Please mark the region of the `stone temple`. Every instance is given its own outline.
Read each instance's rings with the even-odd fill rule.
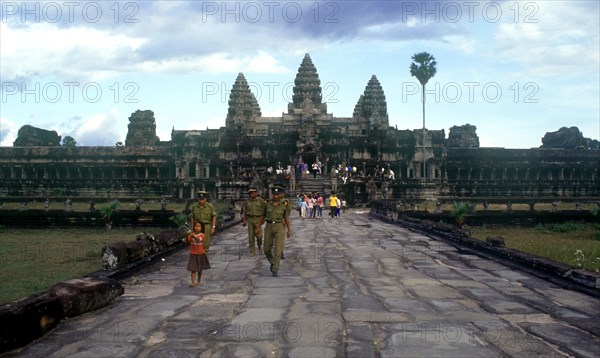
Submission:
[[[560,199],[597,201],[600,197],[600,153],[597,143],[588,147],[583,137],[573,141],[561,141],[556,135],[548,137],[549,148],[520,149],[480,148],[475,126],[469,124],[451,127],[447,139],[444,130],[399,130],[390,126],[384,90],[375,75],[369,79],[362,94],[358,94],[352,117],[335,117],[327,111],[327,103],[323,102],[321,83],[317,69],[306,53],[295,77],[292,100],[286,113],[279,117],[264,117],[243,73],[238,74],[230,94],[224,128],[202,130],[172,130],[170,141],[160,141],[156,134],[156,120],[151,110],[138,110],[130,116],[125,145],[110,147],[67,147],[56,145],[56,133],[23,131],[35,139],[47,135],[47,139],[34,141],[19,137],[14,146],[0,148],[0,197],[41,197],[51,195],[86,199],[105,197],[109,192],[115,197],[169,197],[175,199],[190,199],[198,189],[205,189],[219,200],[244,198],[248,185],[257,186],[266,195],[268,186],[275,184],[287,185],[290,194],[317,191],[326,194],[333,190],[339,191],[351,203],[363,203],[374,198],[406,198],[412,200],[479,200],[548,201]],[[304,162],[311,169],[316,162],[320,172],[315,179],[312,175],[304,177],[298,169]]]

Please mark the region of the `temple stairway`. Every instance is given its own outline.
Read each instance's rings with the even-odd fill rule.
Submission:
[[[307,178],[298,180],[298,177],[296,177],[296,190],[289,193],[288,196],[293,195],[297,195],[301,193],[308,193],[317,192],[321,194],[326,193],[326,190],[328,194],[331,190],[331,179],[329,174],[321,174],[314,178],[311,174]]]

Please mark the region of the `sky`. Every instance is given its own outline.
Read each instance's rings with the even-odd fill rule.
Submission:
[[[422,129],[421,85],[410,74],[411,56],[424,51],[433,55],[437,62],[437,74],[426,84],[426,129],[445,131],[447,137],[452,125],[476,125],[481,147],[538,148],[545,133],[576,125],[587,138],[600,139],[600,9],[598,1],[468,1],[22,1],[0,1],[0,146],[12,146],[20,127],[27,124],[73,137],[79,146],[111,146],[125,141],[130,115],[138,109],[154,111],[158,137],[164,141],[170,140],[171,130],[214,129],[225,126],[230,90],[239,72],[243,72],[259,102],[263,116],[281,116],[291,101],[294,78],[305,54],[309,53],[318,72],[328,112],[337,117],[350,117],[371,76],[376,75],[385,92],[390,125],[402,129]]]

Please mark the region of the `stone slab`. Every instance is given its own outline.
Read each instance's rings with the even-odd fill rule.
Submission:
[[[346,310],[341,314],[345,320],[349,322],[379,322],[383,323],[398,322],[407,322],[412,321],[412,317],[406,314],[393,312],[379,311],[351,310]]]

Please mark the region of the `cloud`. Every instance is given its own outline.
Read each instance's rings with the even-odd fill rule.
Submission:
[[[100,80],[121,69],[131,60],[131,55],[145,40],[138,38],[132,38],[125,35],[117,35],[87,27],[73,28],[60,28],[48,23],[34,23],[25,27],[10,28],[7,23],[0,23],[0,39],[2,55],[2,63],[0,74],[4,81],[22,80],[44,75],[53,75],[66,80]]]
[[[0,146],[12,146],[17,137],[18,133],[18,125],[13,122],[5,118],[0,118]]]
[[[341,41],[368,40],[376,39],[389,41],[404,42],[416,39],[442,39],[465,32],[456,26],[444,22],[431,24],[423,21],[420,16],[407,14],[407,5],[416,3],[403,1],[295,2],[217,2],[160,1],[154,2],[128,3],[130,8],[121,3],[91,3],[102,7],[102,16],[97,23],[81,17],[82,4],[76,7],[73,21],[67,20],[68,8],[62,9],[63,17],[58,22],[40,21],[19,22],[17,14],[1,24],[0,39],[2,54],[2,78],[6,81],[35,77],[43,75],[71,81],[99,80],[113,76],[121,72],[202,73],[217,74],[227,72],[288,73],[288,69],[278,63],[271,54],[301,52]]]
[[[588,75],[591,70],[597,72],[600,62],[598,6],[598,2],[573,2],[547,1],[541,2],[529,3],[533,8],[517,22],[511,19],[507,19],[497,27],[493,35],[496,46],[492,47],[492,55],[500,58],[507,62],[517,62],[528,75],[543,76],[557,76]]]
[[[122,124],[124,116],[116,109],[113,108],[107,113],[96,114],[85,118],[74,118],[60,125],[61,128],[69,127],[75,125],[71,129],[67,129],[63,132],[62,137],[69,136],[73,137],[79,146],[114,146],[116,142],[120,141],[124,142],[126,133],[122,132]]]
[[[280,64],[274,57],[263,51],[258,51],[257,55],[243,56],[235,56],[229,53],[216,53],[205,56],[179,58],[157,61],[147,61],[137,66],[138,70],[146,72],[154,72],[183,74],[198,73],[218,74],[225,73],[236,74],[240,72],[249,73],[261,73],[280,74],[291,73],[291,70]]]

